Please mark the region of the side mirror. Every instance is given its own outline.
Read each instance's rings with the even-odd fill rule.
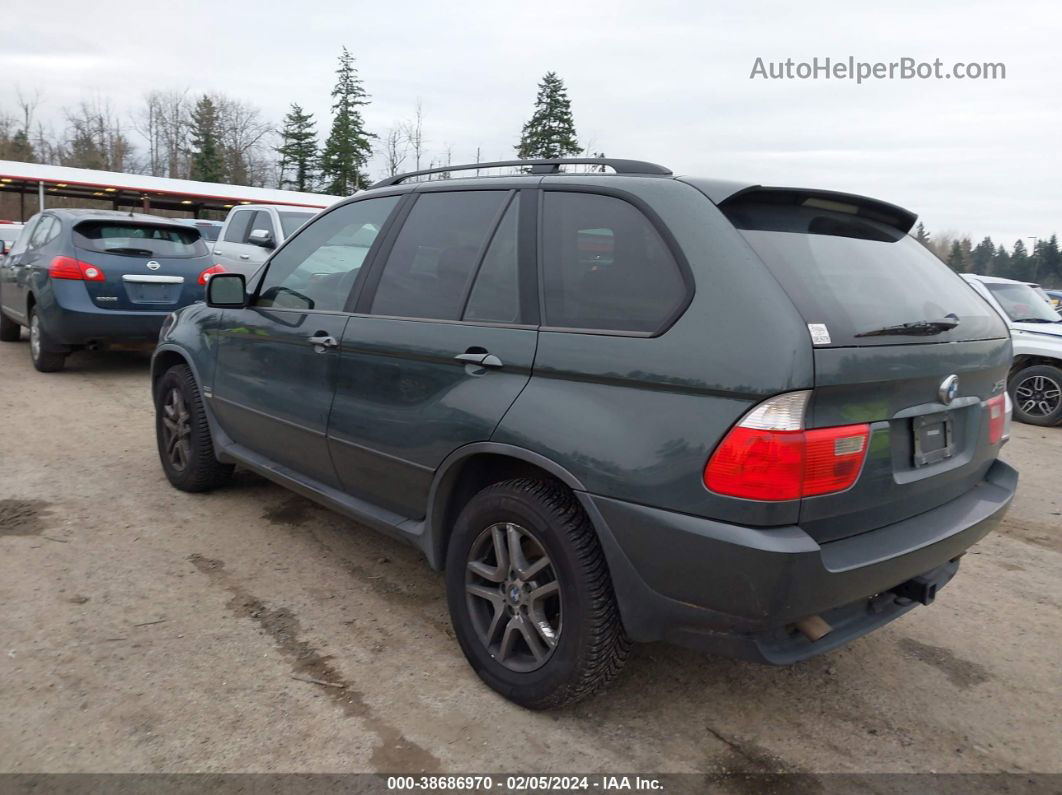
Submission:
[[[248,242],[252,244],[271,249],[275,247],[275,243],[271,232],[263,229],[256,229],[251,231],[248,237]]]
[[[211,276],[206,286],[206,302],[208,306],[219,308],[244,308],[247,304],[245,275],[233,273],[218,273]]]

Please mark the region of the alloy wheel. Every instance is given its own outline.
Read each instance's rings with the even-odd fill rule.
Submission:
[[[188,465],[191,458],[191,432],[190,413],[183,395],[180,390],[175,387],[169,390],[163,405],[162,428],[164,446],[168,460],[176,471],[183,471]]]
[[[41,346],[39,318],[35,312],[31,314],[30,323],[30,342],[31,354],[34,360],[40,359]]]
[[[484,529],[471,546],[467,559],[465,591],[468,609],[477,635],[494,659],[509,670],[528,673],[544,665],[556,649],[562,627],[562,593],[555,569],[543,547],[526,528],[514,523],[496,523]]]
[[[1057,411],[1062,400],[1062,386],[1052,378],[1040,374],[1023,379],[1015,389],[1015,402],[1020,410],[1029,416],[1049,416]]]

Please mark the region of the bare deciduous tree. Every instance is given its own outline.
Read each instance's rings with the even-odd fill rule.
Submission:
[[[407,157],[408,149],[408,141],[404,125],[396,124],[385,133],[383,140],[383,153],[385,162],[386,176],[393,176],[399,173],[401,168]]]

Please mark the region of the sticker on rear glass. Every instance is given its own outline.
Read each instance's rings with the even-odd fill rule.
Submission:
[[[814,345],[826,345],[831,343],[831,338],[826,324],[810,323],[807,326],[811,336]]]

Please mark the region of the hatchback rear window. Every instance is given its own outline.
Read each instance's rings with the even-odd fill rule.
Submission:
[[[74,228],[75,243],[79,248],[104,253],[143,257],[195,257],[207,255],[208,251],[198,230],[190,227],[167,226],[107,220],[109,221],[87,221],[79,224]]]
[[[1006,337],[1006,328],[988,305],[941,261],[901,229],[859,208],[838,202],[806,200],[781,205],[772,202],[742,201],[720,207],[771,271],[808,324],[822,327],[829,340],[819,336],[815,343],[837,346],[903,344]],[[926,322],[955,326],[947,329],[926,329]],[[897,328],[905,324],[915,324],[909,334]]]

